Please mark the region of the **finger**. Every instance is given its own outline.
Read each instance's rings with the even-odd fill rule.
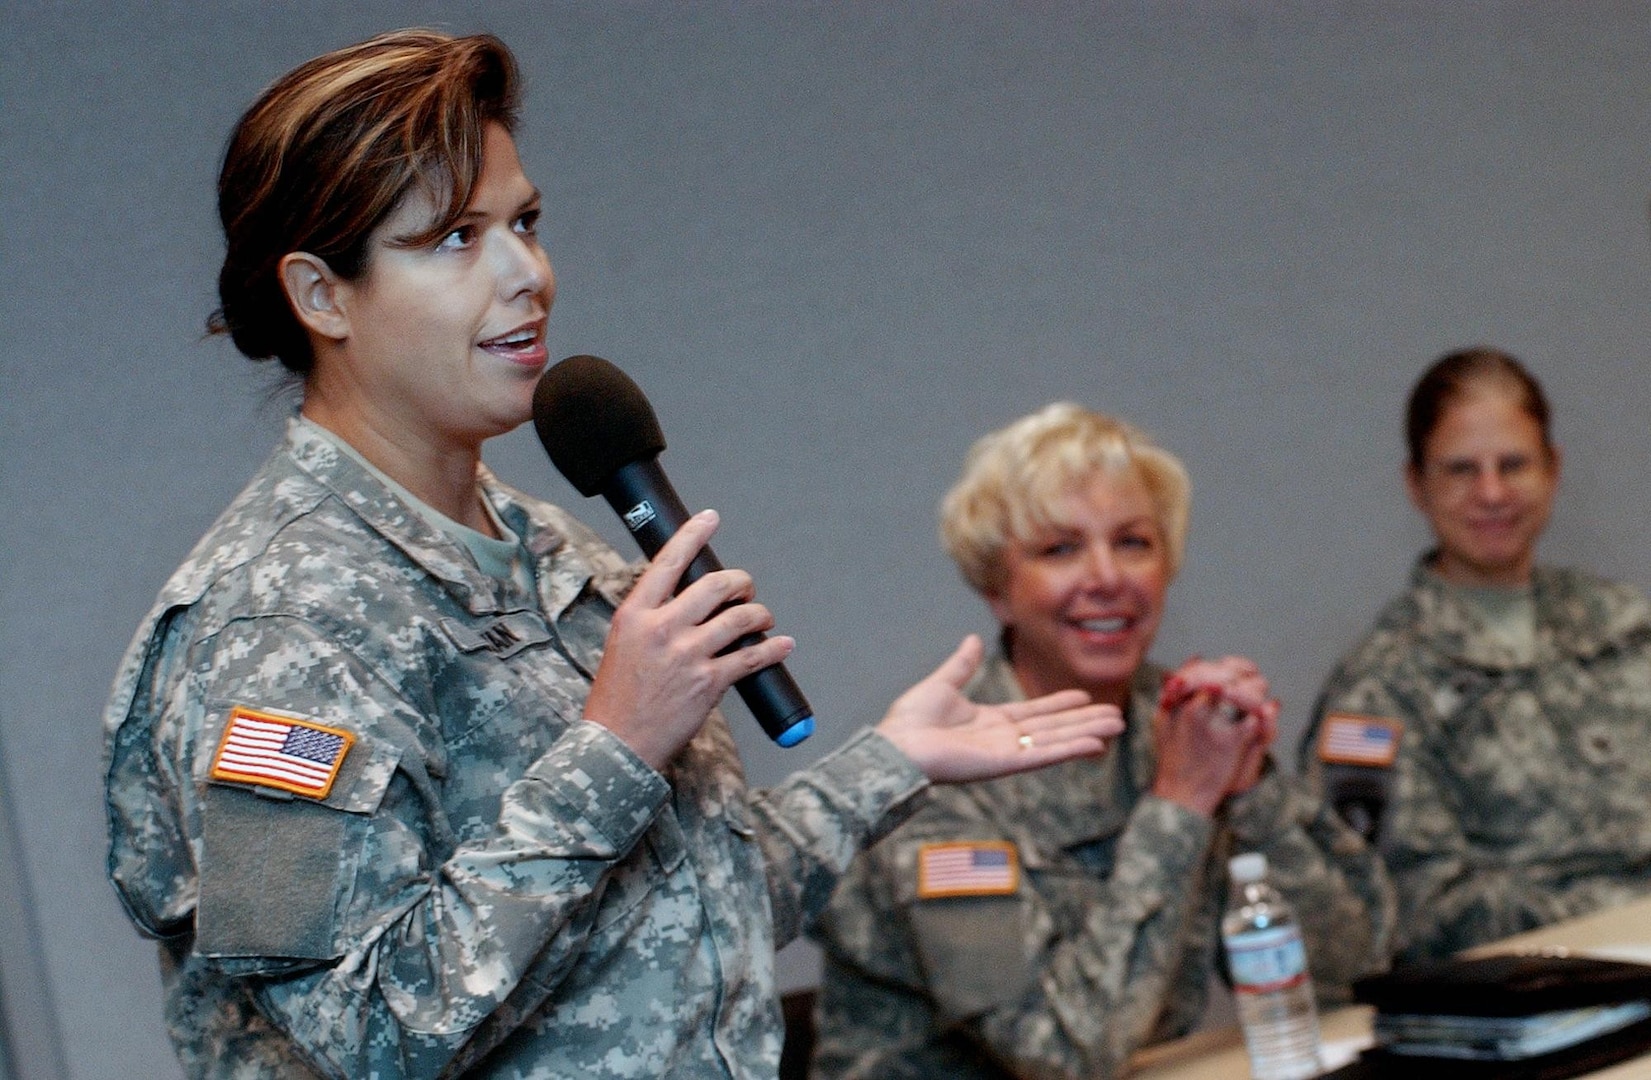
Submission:
[[[1067,689],[1029,700],[1010,703],[1003,706],[1004,713],[1012,720],[1020,722],[1036,717],[1075,709],[1088,705],[1091,701],[1090,695],[1084,691],[1076,689]]]
[[[784,661],[795,649],[795,641],[791,636],[780,635],[767,638],[724,655],[714,657],[712,661],[714,676],[725,688],[756,672]]]
[[[1258,718],[1261,722],[1258,733],[1258,742],[1264,748],[1270,748],[1276,740],[1278,734],[1277,717],[1276,707],[1271,714],[1265,713],[1258,713]]]
[[[715,510],[704,510],[691,517],[661,548],[634,586],[628,598],[649,607],[662,606],[675,593],[683,573],[716,531],[720,519]]]
[[[1054,734],[1077,728],[1121,731],[1124,724],[1121,712],[1116,706],[1101,704],[1081,704],[1061,710],[1029,717],[1018,721],[1015,726],[1018,731],[1035,735]]]
[[[1078,734],[1047,739],[1037,738],[1030,746],[1021,745],[1015,753],[1014,764],[1026,769],[1033,769],[1077,757],[1104,754],[1110,744],[1108,738],[1090,734]]]
[[[1259,711],[1265,707],[1271,695],[1270,685],[1266,679],[1256,675],[1247,676],[1224,685],[1221,690],[1225,696],[1241,705],[1247,711]]]
[[[740,603],[717,612],[694,630],[691,648],[702,651],[707,656],[719,654],[747,635],[765,632],[774,626],[774,619],[769,609],[758,603]]]
[[[1251,785],[1260,777],[1267,755],[1267,746],[1263,745],[1251,746],[1249,751],[1241,758],[1239,766],[1235,773],[1235,777],[1241,780],[1247,785]]]
[[[1171,712],[1176,718],[1184,721],[1201,723],[1210,720],[1222,700],[1218,692],[1210,687],[1196,687],[1186,696],[1172,707]]]
[[[1268,744],[1266,737],[1268,726],[1264,718],[1247,712],[1234,726],[1236,734],[1240,740],[1246,754],[1254,751],[1258,746],[1264,750]]]
[[[684,625],[698,625],[706,622],[721,609],[742,605],[752,600],[755,592],[753,579],[746,571],[735,569],[724,569],[707,574],[684,589],[671,602],[673,616],[680,619]]]
[[[984,654],[984,646],[978,635],[970,634],[963,639],[958,648],[929,675],[927,679],[937,679],[957,690],[961,690],[978,668]]]
[[[1108,744],[1122,733],[1123,725],[1117,718],[1105,715],[1078,717],[1053,727],[1027,728],[1014,729],[1016,742],[1024,749],[1040,746],[1057,745],[1077,739],[1097,739]]]

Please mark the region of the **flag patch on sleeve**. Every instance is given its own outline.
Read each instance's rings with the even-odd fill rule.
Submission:
[[[356,737],[350,732],[291,717],[279,716],[238,706],[233,709],[211,766],[211,779],[262,785],[317,799],[326,798]]]
[[[1396,758],[1403,725],[1396,720],[1345,713],[1331,713],[1326,717],[1321,729],[1318,746],[1318,755],[1321,761],[1331,764],[1345,764],[1384,768],[1391,766]]]
[[[1012,894],[1017,890],[1019,873],[1018,852],[1014,844],[1004,841],[973,841],[924,844],[918,852],[918,898],[929,898]]]

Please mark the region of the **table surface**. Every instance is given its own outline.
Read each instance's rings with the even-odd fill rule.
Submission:
[[[1554,950],[1590,952],[1651,963],[1651,896],[1624,906],[1556,924],[1471,950],[1470,955]],[[1240,1033],[1235,1027],[1196,1033],[1185,1038],[1147,1048],[1131,1058],[1131,1080],[1242,1080],[1250,1075]],[[1334,1062],[1338,1066],[1351,1059],[1353,1048],[1370,1045],[1373,1010],[1366,1006],[1349,1006],[1328,1012],[1321,1021],[1324,1046],[1333,1055],[1340,1051],[1345,1057]],[[1587,1075],[1592,1080],[1651,1080],[1651,1053]]]

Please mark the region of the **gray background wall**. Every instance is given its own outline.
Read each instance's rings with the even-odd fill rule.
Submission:
[[[128,928],[102,875],[98,715],[121,649],[164,578],[274,443],[285,411],[264,373],[201,335],[219,253],[212,206],[213,172],[228,126],[267,81],[317,52],[408,23],[499,32],[517,51],[530,83],[523,160],[546,194],[544,237],[560,276],[552,352],[595,351],[628,368],[654,400],[672,444],[665,461],[689,501],[724,511],[723,558],[756,571],[763,595],[802,644],[792,666],[825,720],[822,734],[789,754],[747,737],[749,771],[761,783],[821,754],[988,619],[935,548],[932,508],[975,436],[1053,398],[1072,397],[1135,419],[1186,459],[1196,483],[1191,549],[1157,653],[1244,651],[1271,673],[1287,705],[1286,740],[1293,743],[1322,672],[1399,582],[1424,538],[1397,485],[1399,400],[1417,371],[1443,348],[1489,340],[1526,357],[1552,389],[1568,470],[1544,556],[1651,584],[1645,439],[1651,161],[1651,7],[1629,3],[623,4],[252,3],[34,4],[0,0],[0,696],[0,761],[22,855],[0,866],[0,942],[41,958],[42,984],[5,962],[5,1005],[34,1034],[56,1016],[64,1067],[38,1047],[16,1065],[23,1076],[175,1076],[161,1029],[153,950]],[[577,505],[525,432],[491,447],[494,467],[527,489]],[[787,980],[811,978],[811,955],[786,953]],[[584,516],[618,539],[604,506],[583,505]]]

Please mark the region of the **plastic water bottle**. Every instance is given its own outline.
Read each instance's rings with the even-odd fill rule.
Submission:
[[[1302,1080],[1320,1073],[1318,1016],[1300,928],[1290,907],[1266,880],[1267,862],[1263,854],[1247,852],[1228,861],[1232,888],[1229,906],[1222,923],[1223,938],[1253,1080]]]

